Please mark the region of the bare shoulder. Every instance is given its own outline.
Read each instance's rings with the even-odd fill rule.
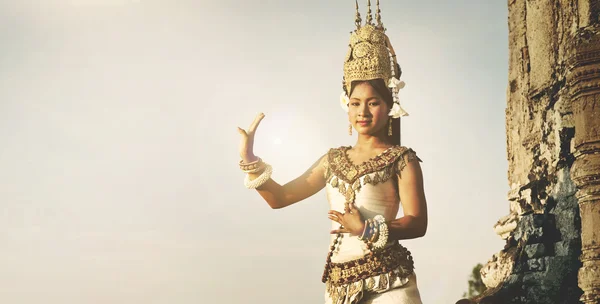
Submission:
[[[327,152],[321,156],[301,175],[282,186],[276,196],[277,208],[282,208],[303,200],[315,194],[325,187],[326,183],[326,179],[325,179],[327,168]]]
[[[341,149],[339,147],[337,148],[329,148],[324,154],[319,157],[315,163],[311,166],[310,170],[314,172],[318,172],[320,176],[326,177],[328,172],[329,172],[329,166],[331,159],[334,159]]]

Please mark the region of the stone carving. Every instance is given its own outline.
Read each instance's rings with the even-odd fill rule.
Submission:
[[[497,234],[506,241],[506,246],[492,257],[481,271],[483,281],[489,289],[474,301],[483,303],[600,303],[600,1],[584,0],[509,0],[509,72],[506,115],[508,174],[510,189],[508,194],[509,214],[501,218],[494,227]]]
[[[582,253],[580,259],[583,264],[578,273],[579,286],[584,293],[580,300],[584,303],[600,303],[600,36],[596,28],[592,31],[585,31],[594,34],[578,41],[575,47],[575,53],[571,61],[572,69],[567,81],[571,88],[571,96],[575,126],[574,150],[575,160],[571,169],[571,176],[578,189],[576,195],[579,205],[581,217],[581,239]]]

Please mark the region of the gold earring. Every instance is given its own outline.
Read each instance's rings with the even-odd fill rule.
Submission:
[[[388,121],[388,136],[392,136],[392,120],[391,117]]]
[[[350,136],[351,134],[352,136],[352,124],[349,124],[348,132]]]

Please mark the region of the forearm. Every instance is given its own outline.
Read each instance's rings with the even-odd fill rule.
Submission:
[[[247,181],[251,181],[246,186],[257,191],[269,205],[271,208],[275,209],[283,207],[280,203],[280,198],[283,191],[283,187],[270,178],[270,172],[265,172],[269,166],[257,157],[252,155],[242,159],[240,166],[243,171],[247,173]],[[249,186],[251,184],[256,184],[256,179],[260,178],[262,174],[267,174],[260,180],[265,180],[257,185]]]
[[[277,209],[286,207],[301,201],[313,195],[325,187],[324,168],[323,162],[325,155],[323,155],[307,170],[303,174],[291,181],[283,185],[279,184],[270,178],[270,172],[265,172],[265,176],[261,177],[264,172],[248,173],[248,179],[251,181],[245,185],[253,184],[248,188],[255,188],[262,197],[269,205],[272,209]],[[266,169],[272,169],[268,165]],[[255,183],[251,182],[258,179]],[[252,162],[257,160],[248,160]],[[248,172],[248,170],[243,171]]]
[[[413,216],[405,216],[387,223],[388,227],[389,234],[388,238],[395,240],[412,239],[421,237],[425,235],[427,228],[427,221]]]
[[[270,177],[264,184],[256,188],[256,190],[267,203],[271,208],[276,209],[282,208],[288,205],[284,203],[283,194],[283,187],[272,179]],[[259,176],[260,176],[260,173],[249,173],[250,180],[253,180]]]

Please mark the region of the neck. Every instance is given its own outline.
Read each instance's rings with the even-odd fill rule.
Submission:
[[[391,146],[392,144],[390,140],[388,139],[387,134],[377,134],[373,135],[365,134],[359,134],[357,142],[355,146],[360,149],[370,150],[385,147]]]

